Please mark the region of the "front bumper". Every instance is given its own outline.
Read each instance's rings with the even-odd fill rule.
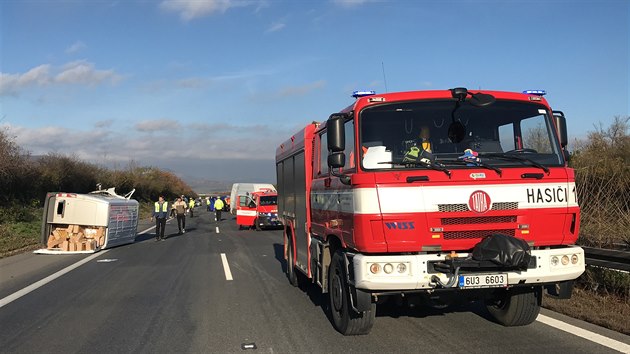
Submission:
[[[255,222],[261,227],[279,227],[283,225],[281,221],[278,217],[278,213],[259,213]]]
[[[398,290],[411,290],[434,289],[438,285],[431,279],[436,275],[445,285],[453,275],[432,272],[429,262],[446,260],[447,253],[439,254],[376,256],[357,254],[353,256],[352,260],[354,272],[354,286],[358,289],[377,291]],[[536,268],[520,271],[483,271],[478,274],[493,274],[502,273],[508,275],[508,285],[537,284],[553,283],[576,279],[585,271],[585,260],[583,248],[575,246],[568,246],[562,248],[538,250],[531,250],[531,256],[536,258]],[[387,263],[393,265],[393,271],[388,275],[381,270],[378,274],[373,274],[369,268],[377,262],[382,270]],[[552,264],[552,258],[562,259],[565,255],[569,257],[569,262],[566,266],[559,262]],[[398,264],[405,264],[405,272],[399,272]],[[577,261],[574,265],[570,260],[575,254]],[[464,257],[469,254],[459,252],[459,256]]]

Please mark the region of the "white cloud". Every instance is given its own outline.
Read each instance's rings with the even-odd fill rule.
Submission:
[[[146,120],[136,123],[134,127],[137,131],[144,132],[158,132],[162,131],[166,132],[179,130],[181,126],[178,121],[173,120],[169,119],[159,119],[155,120]]]
[[[70,84],[75,84],[96,85],[106,81],[113,83],[118,82],[123,78],[112,70],[96,70],[93,64],[86,61],[76,61],[64,65],[61,72],[55,76],[54,81],[59,83]]]
[[[232,7],[241,6],[245,6],[251,2],[228,0],[165,0],[160,3],[160,8],[166,11],[178,13],[181,19],[185,21],[189,21],[194,19],[208,16],[218,12],[223,13]]]
[[[278,22],[277,23],[273,23],[266,31],[268,33],[276,32],[281,30],[285,28],[287,24]]]
[[[86,46],[83,42],[79,41],[77,41],[69,47],[67,48],[65,52],[68,54],[74,54],[86,48]]]
[[[35,86],[43,86],[49,84],[51,80],[49,73],[51,66],[48,64],[44,64],[31,69],[23,74],[14,74],[0,73],[0,96],[9,94],[14,95],[26,87]]]
[[[113,70],[98,70],[93,63],[82,60],[68,63],[59,68],[55,69],[49,64],[43,64],[29,70],[22,74],[16,74],[0,73],[0,96],[7,95],[16,95],[25,90],[32,87],[43,87],[56,84],[75,84],[93,86],[108,82],[112,84],[116,84],[124,78]]]

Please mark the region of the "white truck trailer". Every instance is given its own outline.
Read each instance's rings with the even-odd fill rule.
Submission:
[[[261,191],[268,188],[272,192],[277,192],[273,184],[261,183],[234,183],[232,187],[230,198],[230,212],[235,215],[238,204],[238,197],[242,195],[251,194],[257,191]]]
[[[114,188],[100,190],[86,194],[69,193],[61,192],[48,193],[45,200],[41,233],[41,241],[46,248],[34,252],[37,253],[92,253],[102,249],[135,242],[139,213],[139,204],[136,200],[130,199],[135,190],[124,196],[116,194]]]

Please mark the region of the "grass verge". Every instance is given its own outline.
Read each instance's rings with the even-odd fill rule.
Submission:
[[[625,334],[630,335],[630,279],[630,274],[622,272],[587,266],[586,272],[577,280],[571,299],[565,300],[558,300],[545,295],[543,299],[543,307],[557,312]]]
[[[41,217],[41,213],[39,209],[30,211],[32,217],[27,219],[27,221],[9,222],[0,224],[0,258],[9,256],[23,252],[36,249],[40,247]]]

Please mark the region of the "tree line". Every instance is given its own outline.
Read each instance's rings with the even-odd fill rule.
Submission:
[[[173,173],[154,167],[143,167],[131,162],[125,169],[110,169],[80,160],[78,157],[52,153],[42,156],[34,157],[18,145],[6,129],[0,129],[0,210],[4,210],[5,217],[19,217],[19,209],[24,206],[33,207],[41,206],[47,192],[61,192],[88,193],[97,189],[98,183],[104,189],[116,186],[116,192],[122,195],[136,188],[132,197],[142,203],[157,200],[159,195],[163,195],[168,200],[173,200],[177,195],[197,196],[191,187]]]

